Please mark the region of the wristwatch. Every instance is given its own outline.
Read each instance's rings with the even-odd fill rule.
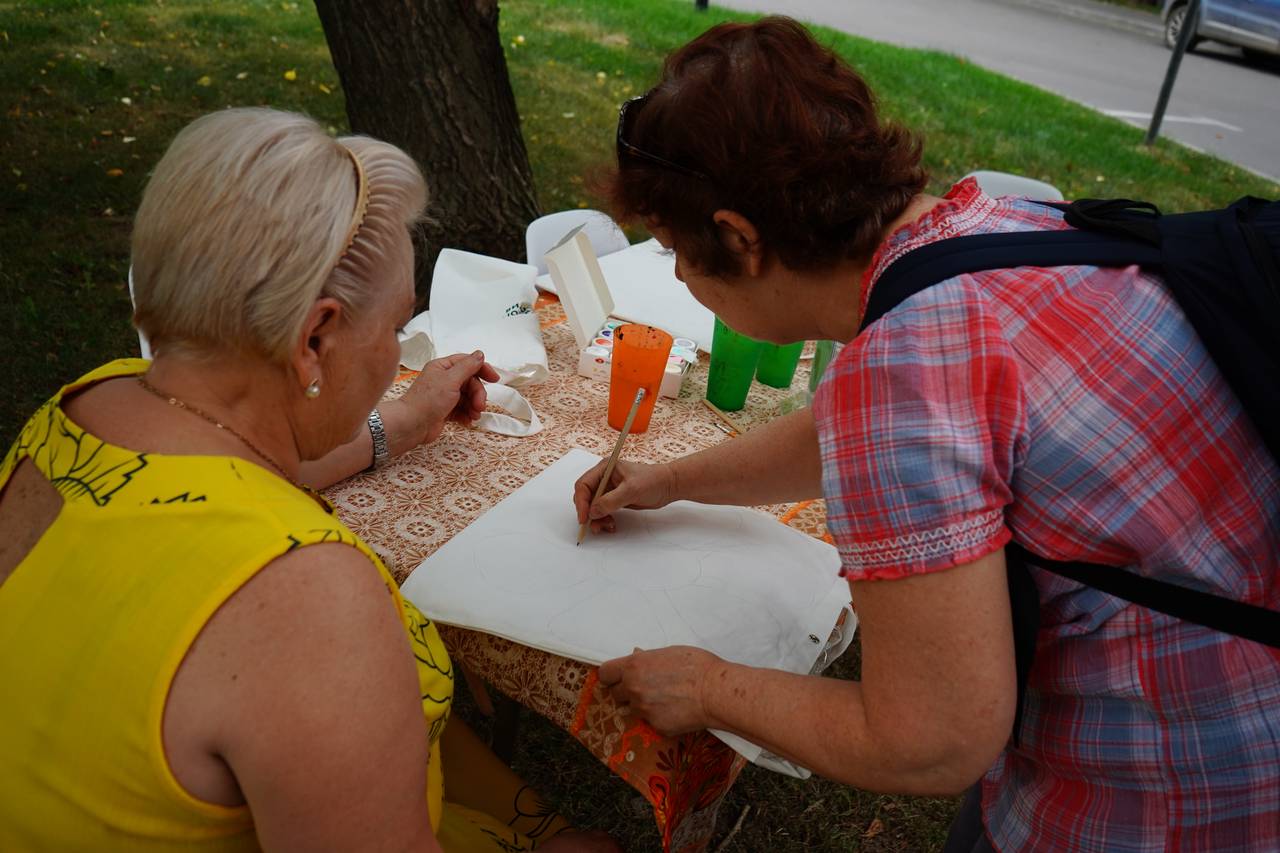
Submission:
[[[373,470],[384,465],[390,456],[388,442],[383,422],[376,407],[370,414],[367,421],[372,440],[373,455],[371,464],[367,470]]]

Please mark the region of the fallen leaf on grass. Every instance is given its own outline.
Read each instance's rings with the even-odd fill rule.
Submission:
[[[110,177],[121,177],[124,173],[123,169],[118,168],[113,168],[106,171],[106,175]]]
[[[122,142],[126,144],[131,143],[136,141],[136,137],[128,136],[122,137]]]
[[[873,838],[883,832],[884,828],[883,822],[877,818],[872,821],[864,832],[862,836],[865,839]]]
[[[331,90],[329,87],[322,83],[317,84],[319,89],[325,94],[330,94]]]
[[[196,81],[197,85],[204,87],[211,86],[212,82],[212,78],[208,75],[204,75]]]
[[[248,72],[244,71],[235,74],[235,79],[240,80],[245,80],[248,76]]]
[[[297,78],[297,72],[293,69],[289,69],[284,72],[283,76],[285,80],[290,81],[295,81]]]

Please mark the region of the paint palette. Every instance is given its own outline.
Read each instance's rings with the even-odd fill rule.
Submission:
[[[610,381],[613,337],[618,327],[626,324],[622,321],[610,319],[606,321],[581,351],[577,373],[581,375],[604,382]],[[661,397],[677,398],[685,381],[697,359],[697,348],[694,340],[676,337],[659,391]]]

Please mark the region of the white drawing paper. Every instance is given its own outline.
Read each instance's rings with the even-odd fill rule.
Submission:
[[[810,670],[848,598],[848,586],[838,577],[839,557],[833,547],[785,526],[774,517],[755,510],[679,502],[654,511],[623,511],[615,534],[589,535],[580,547],[575,546],[578,529],[571,502],[573,484],[599,457],[574,449],[454,537],[415,569],[401,591],[429,616],[445,623],[479,630],[592,664],[642,649],[681,644],[702,647],[730,661],[803,673]]]
[[[657,511],[622,511],[615,534],[590,535],[576,547],[578,527],[571,503],[573,483],[600,458],[575,448],[459,533],[413,571],[401,591],[426,614],[441,622],[481,631],[594,665],[642,649],[684,644],[704,648],[729,661],[799,673],[810,673],[849,598],[847,585],[838,575],[840,560],[834,547],[783,525],[773,516],[751,509],[678,502]],[[807,779],[810,772],[728,732],[711,732],[752,761],[779,772]],[[827,653],[839,655],[852,639],[857,617],[848,611],[841,642]]]

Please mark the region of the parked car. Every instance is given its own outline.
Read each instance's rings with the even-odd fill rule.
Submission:
[[[1199,41],[1208,39],[1242,48],[1245,57],[1250,60],[1273,62],[1280,56],[1280,0],[1201,0],[1197,24],[1187,49],[1193,49]],[[1166,45],[1172,49],[1176,44],[1186,20],[1189,0],[1163,0],[1162,15],[1165,26],[1164,36]]]

